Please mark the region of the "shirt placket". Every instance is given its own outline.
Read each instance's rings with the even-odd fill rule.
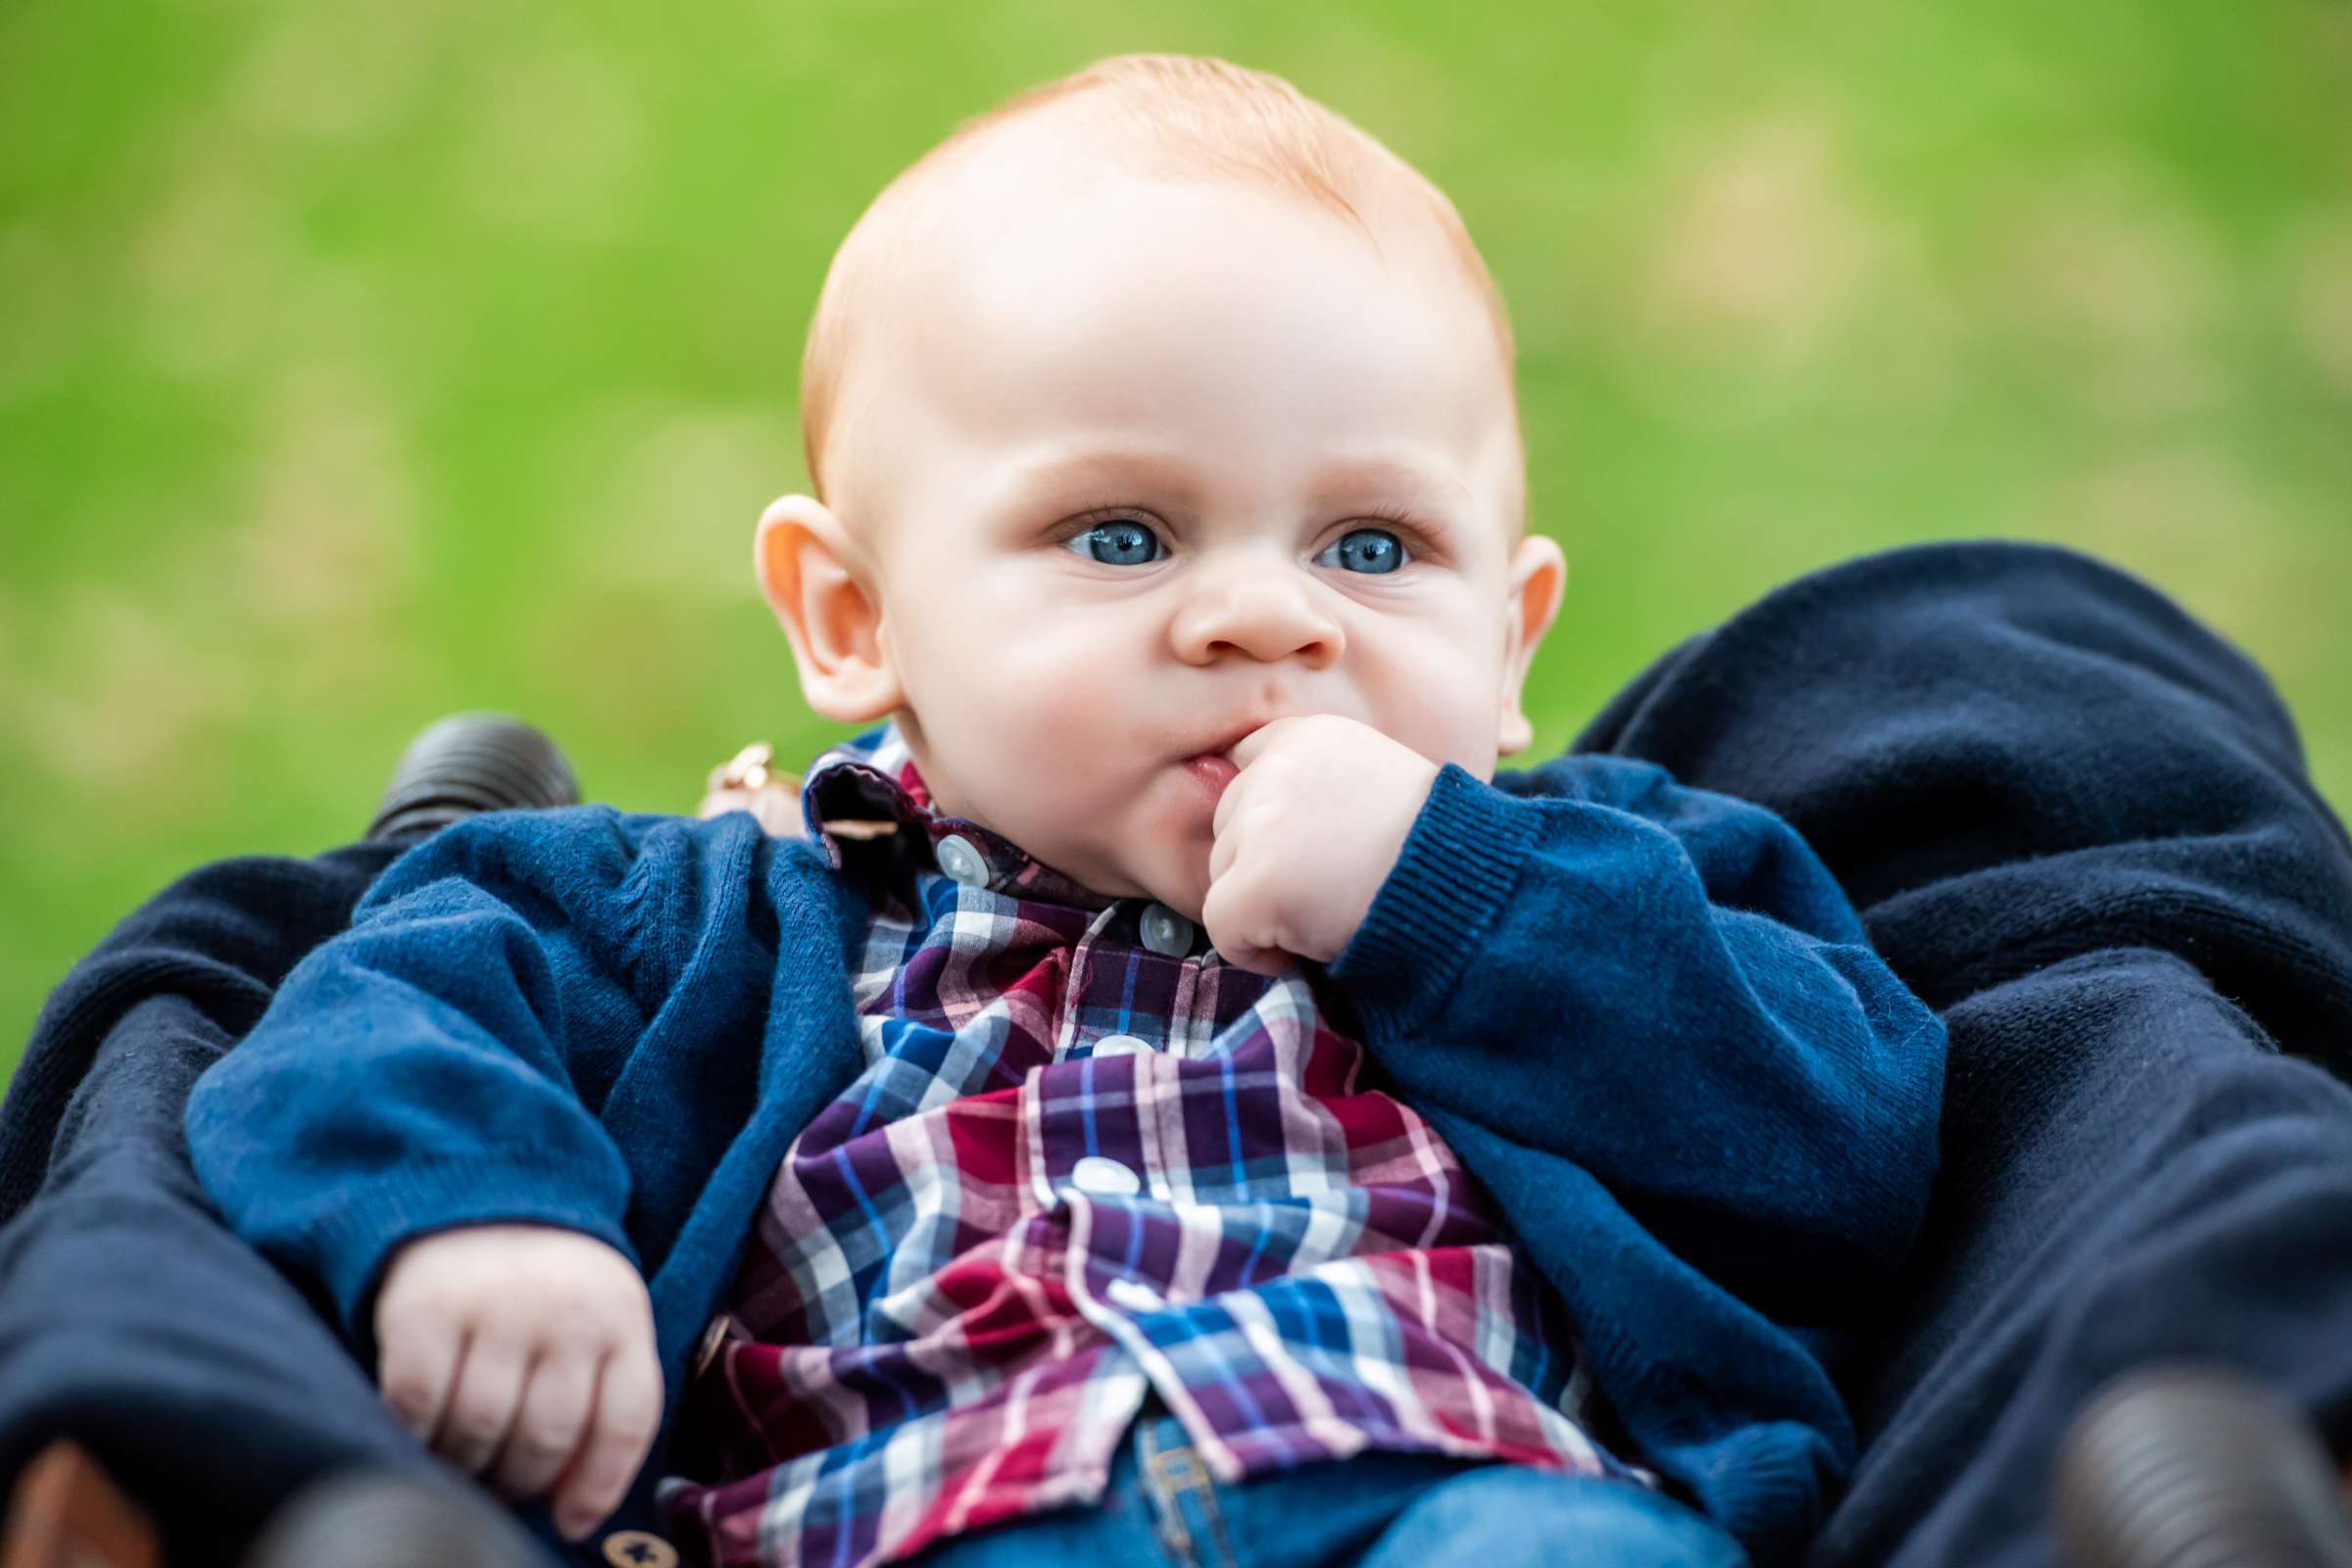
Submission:
[[[1152,954],[1114,936],[1116,910],[1105,910],[1074,949],[1053,1062],[1030,1072],[1023,1090],[1022,1106],[1038,1201],[1051,1206],[1073,1190],[1104,1199],[1167,1194],[1154,1150],[1148,1147],[1137,1103],[1138,1064],[1167,1051],[1172,1009],[1192,991],[1189,960]]]
[[[1162,922],[1150,933],[1157,946],[1178,952],[1151,952],[1132,939],[1139,915],[1131,905],[1095,922],[1074,953],[1054,1064],[1031,1073],[1022,1095],[1031,1175],[1040,1203],[1064,1208],[1072,1225],[1066,1283],[1081,1310],[1100,1327],[1125,1341],[1132,1316],[1158,1310],[1167,1303],[1154,1285],[1175,1272],[1181,1236],[1165,1205],[1183,1182],[1171,1165],[1151,1102],[1159,1093],[1172,1092],[1170,1044],[1188,1035],[1203,958],[1185,957],[1164,906],[1151,906]]]

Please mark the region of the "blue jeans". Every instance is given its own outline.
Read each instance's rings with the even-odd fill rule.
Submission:
[[[1137,1421],[1115,1459],[1100,1505],[1050,1512],[944,1543],[918,1559],[923,1568],[1043,1568],[1054,1564],[1131,1564],[1151,1568],[1744,1568],[1746,1557],[1733,1541],[1701,1514],[1627,1481],[1563,1475],[1515,1465],[1474,1463],[1441,1455],[1371,1452],[1227,1485],[1214,1481],[1172,1415],[1151,1412]]]

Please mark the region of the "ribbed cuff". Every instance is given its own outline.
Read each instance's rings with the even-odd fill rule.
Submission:
[[[1746,1549],[1757,1566],[1795,1563],[1824,1515],[1826,1494],[1842,1481],[1848,1465],[1837,1458],[1825,1434],[1799,1420],[1761,1421],[1734,1431],[1705,1449],[1705,1474],[1691,1487],[1702,1508]]]
[[[610,1245],[636,1264],[636,1252],[619,1226],[581,1193],[565,1193],[544,1177],[535,1183],[507,1160],[443,1160],[365,1183],[314,1231],[320,1274],[349,1331],[368,1337],[368,1309],[391,1253],[407,1241],[443,1230],[489,1223],[535,1224],[580,1232]]]
[[[1325,972],[1348,993],[1367,1030],[1395,1033],[1414,1029],[1446,1001],[1516,885],[1526,858],[1540,835],[1540,807],[1482,782],[1453,762],[1445,764],[1413,824],[1395,866],[1378,891],[1362,925]]]

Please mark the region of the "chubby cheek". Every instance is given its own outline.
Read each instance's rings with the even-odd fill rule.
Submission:
[[[1103,760],[1104,747],[1116,747],[1125,736],[1140,690],[1138,670],[1112,631],[1073,617],[1041,617],[1032,623],[1005,625],[997,653],[988,660],[989,678],[996,687],[1000,710],[1037,752],[1040,765]]]
[[[960,808],[1018,839],[1023,825],[1046,823],[1094,805],[1090,787],[1104,784],[1129,742],[1136,673],[1110,638],[1074,616],[961,615],[956,635],[926,638],[920,671],[909,671],[908,694],[932,752],[933,766],[951,780]]]
[[[1495,760],[1500,671],[1500,646],[1490,649],[1486,628],[1467,620],[1384,638],[1376,651],[1358,647],[1367,656],[1358,665],[1358,681],[1372,725],[1435,762],[1452,761],[1483,778],[1490,775]]]

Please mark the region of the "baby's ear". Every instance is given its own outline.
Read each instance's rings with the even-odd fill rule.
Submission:
[[[1567,569],[1564,554],[1554,539],[1531,533],[1519,542],[1511,559],[1505,607],[1506,632],[1498,723],[1498,756],[1508,756],[1524,750],[1533,743],[1533,725],[1524,711],[1523,687],[1536,652],[1555,616],[1561,603]]]
[[[755,565],[762,590],[792,647],[806,700],[815,712],[838,723],[862,723],[892,712],[902,705],[903,691],[879,636],[882,611],[866,561],[832,512],[810,496],[793,495],[776,500],[762,514],[755,540]]]

